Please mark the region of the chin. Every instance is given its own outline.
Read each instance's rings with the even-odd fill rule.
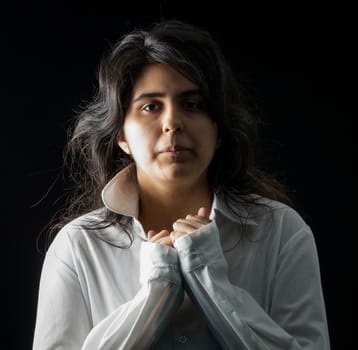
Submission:
[[[186,185],[190,185],[196,182],[201,178],[203,179],[206,178],[203,173],[193,167],[193,164],[190,165],[188,164],[184,166],[183,164],[177,164],[170,167],[162,171],[162,176],[163,180],[169,183],[171,182],[177,185],[179,184]]]
[[[189,179],[193,177],[193,175],[192,171],[189,170],[191,169],[172,169],[168,171],[165,171],[165,174],[163,174],[166,180],[177,180],[175,181],[181,180],[185,181],[185,180],[189,181]]]

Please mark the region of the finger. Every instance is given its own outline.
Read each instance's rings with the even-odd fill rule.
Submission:
[[[149,240],[156,234],[156,231],[154,230],[149,230],[147,234],[148,241]]]
[[[209,223],[210,221],[210,220],[204,217],[196,215],[192,215],[190,214],[186,216],[185,220],[186,220],[193,223],[194,224],[205,225]],[[177,219],[180,220],[184,220],[182,219]]]
[[[155,242],[161,238],[169,235],[169,231],[167,230],[161,230],[160,232],[155,234],[150,240],[151,242]]]
[[[169,236],[169,231],[167,230],[163,230],[153,236],[150,240],[151,242],[155,242],[161,238],[164,237]]]
[[[204,207],[200,207],[202,208],[199,208],[198,212],[198,216],[203,217],[209,219],[209,215],[208,210]]]
[[[195,222],[191,222],[188,220],[182,219],[178,219],[173,225],[174,232],[175,231],[186,233],[190,233],[196,230],[200,227],[203,226],[199,223]]]
[[[170,247],[173,247],[173,242],[170,237],[171,236],[165,236],[167,237],[163,237],[159,239],[155,242],[157,244],[166,245]]]
[[[173,244],[175,243],[175,241],[181,237],[187,235],[184,233],[176,231],[172,231],[170,234],[170,238]]]

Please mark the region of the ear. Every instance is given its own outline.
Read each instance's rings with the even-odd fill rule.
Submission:
[[[130,153],[128,145],[126,141],[118,141],[118,144],[121,149],[126,153],[129,155]]]
[[[122,150],[127,154],[130,155],[130,152],[129,147],[127,141],[126,141],[124,136],[123,133],[121,133],[118,138],[118,139],[117,143]]]

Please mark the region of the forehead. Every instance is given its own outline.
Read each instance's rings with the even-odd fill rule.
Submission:
[[[139,75],[133,87],[133,98],[140,94],[150,92],[157,92],[169,94],[176,94],[186,90],[198,89],[197,85],[196,85],[182,74],[177,71],[170,66],[166,64],[152,64],[145,67]]]

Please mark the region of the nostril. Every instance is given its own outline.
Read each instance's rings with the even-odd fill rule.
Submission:
[[[164,129],[165,132],[178,132],[182,131],[182,127],[180,126],[165,126]]]

